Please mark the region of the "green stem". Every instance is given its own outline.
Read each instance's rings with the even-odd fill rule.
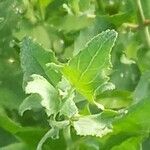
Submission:
[[[46,140],[53,135],[54,130],[52,129],[50,129],[42,138],[38,144],[38,145],[36,150],[42,150],[42,147]]]
[[[67,146],[67,150],[70,150],[71,147],[73,142],[72,143],[71,131],[70,130],[70,126],[67,127],[63,129],[63,133]]]
[[[142,0],[136,0],[137,8],[138,8],[139,18],[140,20],[138,21],[142,24],[144,24],[145,20],[145,18],[142,6],[141,1]],[[144,29],[144,34],[146,39],[146,43],[149,49],[150,47],[150,35],[149,30],[147,26],[145,26]]]
[[[103,0],[97,0],[98,11],[102,11],[104,14],[104,5],[102,1]]]

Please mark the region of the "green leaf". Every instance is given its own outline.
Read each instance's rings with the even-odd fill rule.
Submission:
[[[148,0],[144,0],[146,1],[141,1],[142,5],[144,9],[143,8],[144,14],[146,17],[147,18],[149,18],[150,16],[150,11],[149,13],[150,5],[150,4]]]
[[[21,129],[21,126],[9,118],[8,116],[0,114],[0,127],[9,132],[13,134],[17,132]]]
[[[149,132],[150,130],[150,121],[149,116],[150,108],[149,110],[150,106],[150,99],[148,98],[146,98],[144,99],[135,105],[131,106],[127,111],[126,113],[128,114],[124,115],[121,119],[118,119],[114,120],[113,127],[114,125],[114,130],[115,132],[113,133],[117,133],[119,131],[133,132],[134,133],[145,134]]]
[[[79,54],[69,61],[68,65],[65,66],[62,71],[64,74],[78,91],[86,97],[89,101],[93,100],[95,91],[102,87],[109,79],[108,74],[109,70],[111,66],[110,59],[110,53],[115,41],[116,41],[117,33],[113,30],[107,30],[103,32],[94,37],[92,40],[87,43],[85,47]]]
[[[57,72],[51,68],[46,66],[47,63],[53,62],[57,62],[55,57],[52,51],[48,50],[46,50],[41,46],[37,43],[35,42],[31,39],[27,37],[25,38],[24,38],[21,44],[21,55],[20,53],[21,60],[21,64],[24,74],[24,82],[26,83],[31,75],[33,74],[37,74],[41,75],[50,81],[52,84],[56,85],[59,81],[61,78],[61,74],[58,72]]]
[[[138,136],[135,140],[135,146],[139,146],[139,139],[141,143],[145,137],[149,134],[150,130],[150,119],[148,119],[149,113],[150,102],[149,99],[143,99],[141,102],[131,107],[127,110],[118,116],[113,112],[111,112],[107,111],[100,114],[90,116],[86,116],[79,118],[79,120],[73,123],[74,127],[77,132],[77,134],[86,136],[87,135],[92,135],[101,137],[100,141],[105,145],[101,145],[101,149],[104,150],[108,150],[112,148],[113,147],[120,145],[120,146],[124,146],[124,141],[125,143],[127,142],[128,144],[128,140],[134,141],[134,137],[132,136]],[[138,143],[136,143],[137,141],[138,139]]]
[[[112,90],[114,91],[108,91],[104,92],[101,94],[97,96],[96,101],[97,102],[103,105],[104,105],[105,108],[115,109],[119,109],[124,108],[130,105],[133,101],[131,93],[132,92],[124,91]]]
[[[101,29],[97,28],[102,26],[99,26],[99,23],[98,26],[95,22],[91,25],[93,26],[90,26],[82,30],[81,30],[79,35],[76,39],[74,43],[74,55],[77,55],[81,49],[82,50],[85,46],[85,45],[88,41],[99,33],[101,32]]]
[[[74,144],[74,149],[85,150],[99,150],[100,148],[99,147],[99,143],[98,138],[96,138],[88,136],[89,137],[84,138],[86,137],[82,138],[79,138]]]
[[[35,38],[37,43],[41,43],[44,48],[51,48],[51,39],[47,31],[44,26],[38,25],[33,27],[33,25],[30,25],[24,21],[23,20],[20,24],[20,26],[21,30],[13,31],[13,36],[19,40],[20,41],[22,41],[25,36],[28,36],[33,38],[34,40]],[[39,35],[40,33],[40,37]]]
[[[38,0],[39,2],[39,4],[41,12],[41,16],[44,21],[45,18],[45,13],[46,7],[54,0]]]
[[[67,16],[63,16],[63,18],[59,16],[55,16],[54,19],[55,20],[51,20],[50,18],[49,22],[53,22],[53,25],[58,28],[58,29],[68,33],[69,32],[73,31],[77,31],[86,27],[91,24],[94,19],[89,17],[86,15],[79,15],[81,16],[73,15],[65,15]]]
[[[61,111],[60,109],[60,114],[62,114],[70,118],[75,115],[78,114],[78,110],[77,105],[76,107],[74,100],[73,102],[74,98],[74,94],[73,92],[70,96],[63,100],[65,102],[62,102]]]
[[[13,109],[18,109],[18,107],[20,103],[21,99],[22,100],[19,96],[20,95],[18,95],[13,91],[11,90],[9,86],[7,88],[3,87],[0,87],[0,105],[6,108],[9,108],[10,110]]]
[[[124,24],[122,23],[128,22],[132,22],[133,16],[133,12],[128,10],[128,11],[124,13],[125,12],[123,12],[113,15],[109,16],[111,15],[102,16],[102,18],[106,19],[107,21],[112,23],[116,25],[115,26],[119,27],[120,26]]]
[[[140,72],[138,66],[135,64],[124,64],[126,63],[130,63],[130,61],[132,62],[132,60],[123,60],[125,61],[123,63],[119,63],[115,64],[117,63],[114,64],[113,73],[112,73],[110,78],[112,79],[109,81],[116,85],[115,86],[117,90],[130,91],[134,91],[134,90],[137,85],[140,78]],[[124,59],[123,56],[122,58]]]
[[[78,54],[78,52],[84,48],[86,43],[95,36],[103,31],[107,30],[108,29],[112,29],[113,27],[111,23],[107,23],[109,22],[104,18],[106,17],[96,17],[94,21],[91,25],[86,28],[82,30],[80,30],[80,34],[79,35],[76,39],[74,45],[74,55]],[[85,4],[84,0],[82,1],[83,3],[85,7]]]
[[[22,75],[21,71],[18,57],[16,53],[13,49],[8,49],[10,48],[5,47],[5,45],[2,45],[6,48],[4,48],[0,46],[0,83],[0,106],[2,106],[7,109],[12,110],[17,110],[20,104],[24,98],[24,93],[23,93],[21,84],[22,80]],[[1,50],[2,48],[2,52]]]
[[[41,99],[39,96],[40,95],[32,94],[26,98],[22,103],[19,108],[19,113],[22,117],[24,113],[24,112],[28,110],[39,110],[41,107],[40,103]]]
[[[60,96],[61,96],[62,100],[62,102],[60,110],[60,115],[64,115],[69,118],[70,118],[76,114],[78,114],[78,110],[77,106],[76,106],[74,101],[75,95],[75,93],[67,79],[63,77],[61,81],[59,83],[57,87],[58,87]]]
[[[141,100],[150,96],[150,91],[149,93],[150,89],[150,72],[145,72],[141,77],[139,82],[133,94],[134,102],[137,103]]]
[[[142,146],[143,150],[149,150],[150,144],[150,136],[143,142]]]
[[[34,150],[35,150],[37,145],[40,140],[44,135],[46,133],[47,129],[43,129],[38,127],[23,127],[23,128],[19,130],[19,131],[14,134],[14,136],[16,136],[19,140],[24,142],[25,143],[26,143],[29,148],[29,149]]]
[[[104,137],[103,136],[108,134],[109,133],[113,132],[113,128],[112,127],[111,122],[113,118],[113,117],[117,114],[112,111],[107,111],[105,112],[104,112],[100,114],[86,116],[80,117],[78,121],[74,121],[73,125],[77,133],[77,135],[87,136],[88,135],[100,137]]]
[[[115,118],[112,121],[113,132],[110,133],[102,139],[102,144],[103,142],[102,149],[103,150],[110,150],[112,147],[120,145],[122,143],[129,138],[135,137],[141,138],[141,142],[142,141],[149,135],[150,131],[150,121],[149,117],[150,109],[150,100],[149,98],[145,98],[147,99],[144,99],[138,103],[130,107],[127,110],[123,111],[122,115],[119,116]]]
[[[47,7],[53,0],[39,0],[40,6],[43,8]]]
[[[124,141],[119,145],[113,147],[111,150],[128,150],[130,147],[130,150],[141,150],[141,138],[137,137],[134,137],[130,138]]]
[[[0,150],[26,150],[28,147],[23,143],[15,143],[11,144],[7,146],[0,148]]]
[[[14,121],[12,120],[8,117],[4,115],[0,115],[0,127],[5,130],[12,134],[15,137],[20,141],[22,142],[22,141],[28,145],[26,146],[30,146],[28,147],[35,149],[36,146],[41,137],[44,135],[45,131],[45,129],[43,129],[36,127],[37,128],[33,127],[34,128],[30,127],[22,127]]]
[[[25,90],[27,94],[31,94],[35,93],[40,95],[42,99],[41,104],[42,106],[46,108],[46,111],[49,116],[52,114],[57,114],[59,110],[60,106],[60,101],[59,97],[58,92],[45,78],[39,75],[34,74],[34,75],[31,76],[32,79],[29,83],[28,81],[26,88],[25,86]]]
[[[150,70],[150,51],[145,48],[141,48],[138,52],[138,59],[137,63],[140,69],[140,70],[142,73],[146,72]]]

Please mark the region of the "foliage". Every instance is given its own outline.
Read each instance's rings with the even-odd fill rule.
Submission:
[[[148,150],[150,143],[150,121],[149,117],[150,111],[150,46],[149,19],[150,15],[149,11],[150,5],[148,0],[121,0],[32,0],[1,0],[0,3],[0,150],[60,150],[129,150]]]

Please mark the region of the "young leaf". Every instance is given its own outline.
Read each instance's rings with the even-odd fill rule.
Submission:
[[[102,87],[108,80],[109,79],[108,74],[109,70],[111,66],[110,59],[110,54],[112,47],[113,47],[116,40],[117,34],[118,33],[113,30],[107,30],[103,32],[94,37],[91,41],[89,41],[83,50],[71,60],[69,62],[63,69],[62,71],[63,73],[81,94],[85,96],[89,101],[92,101],[94,97],[93,96],[95,91]]]
[[[41,100],[42,99],[38,96],[40,95],[34,94],[32,94],[26,98],[21,104],[19,108],[19,113],[22,117],[25,111],[33,109],[33,110],[37,110],[41,108],[40,102]]]
[[[70,118],[74,115],[78,113],[78,109],[74,101],[75,95],[75,94],[70,84],[67,79],[63,77],[61,81],[59,83],[57,87],[58,87],[59,91],[60,94],[62,98],[62,102],[60,112],[60,114],[67,116],[69,118]]]
[[[24,83],[26,83],[29,79],[30,75],[34,74],[38,74],[41,75],[47,79],[54,85],[55,85],[59,82],[61,78],[61,74],[58,73],[60,72],[57,72],[52,68],[46,66],[47,63],[51,63],[52,62],[57,63],[56,59],[53,52],[49,50],[46,50],[41,46],[37,43],[35,42],[31,39],[27,37],[25,37],[22,42],[21,45],[21,51],[20,55],[21,61],[21,65],[23,70],[24,76]]]
[[[32,80],[29,82],[28,83],[25,89],[26,93],[29,94],[36,93],[40,95],[42,99],[41,104],[44,108],[45,106],[48,115],[55,114],[59,111],[60,103],[60,101],[58,93],[56,89],[43,77],[39,75],[34,74],[34,75],[31,76]]]
[[[76,107],[74,100],[73,102],[74,97],[74,93],[73,92],[70,96],[65,99],[64,98],[64,102],[62,102],[61,111],[60,109],[60,114],[62,114],[70,118],[79,112],[78,111],[77,105]]]
[[[110,111],[106,112],[108,111],[104,112],[103,113],[94,115],[86,116],[79,118],[79,120],[74,122],[73,125],[78,135],[82,135],[85,136],[89,135],[94,136],[101,137],[113,131],[112,128],[111,121],[112,123],[112,117],[113,119],[114,115],[116,115],[115,113]]]

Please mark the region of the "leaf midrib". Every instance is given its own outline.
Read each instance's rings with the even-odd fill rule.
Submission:
[[[100,47],[98,49],[94,55],[92,59],[88,65],[85,70],[81,75],[79,79],[79,83],[80,82],[85,74],[88,70],[91,65],[100,51],[105,43],[113,37],[113,33],[112,35],[107,38],[109,39],[107,39],[101,43]],[[105,60],[102,65],[101,65],[102,67],[105,63]],[[112,48],[111,46],[110,51]]]

